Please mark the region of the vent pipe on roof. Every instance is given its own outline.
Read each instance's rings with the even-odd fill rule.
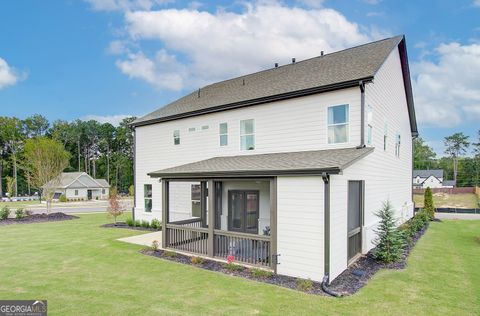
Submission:
[[[279,64],[277,63],[274,64],[275,68],[278,68]]]
[[[242,85],[245,86],[245,79],[243,77]]]
[[[199,87],[198,91],[198,95],[197,93],[198,98],[200,98],[200,91],[201,91]]]
[[[296,58],[292,58],[292,64],[295,64],[296,60]]]

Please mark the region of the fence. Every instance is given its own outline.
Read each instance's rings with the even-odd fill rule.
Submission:
[[[449,213],[468,214],[480,214],[480,209],[478,208],[471,209],[459,208],[437,208],[436,207],[435,212],[442,213]],[[415,208],[415,212],[417,212],[422,208]]]
[[[480,200],[480,187],[475,187],[475,193],[478,197]]]
[[[480,196],[480,188],[476,187],[458,187],[456,188],[431,188],[433,194],[434,193],[443,193],[454,194],[471,193],[475,193]],[[425,190],[426,189],[413,189],[413,193],[416,194],[424,194]]]

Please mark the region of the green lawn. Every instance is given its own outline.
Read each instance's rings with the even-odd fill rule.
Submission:
[[[433,198],[435,207],[441,207],[464,208],[478,208],[478,199],[476,194],[470,193],[455,194],[439,193],[434,193]],[[414,194],[414,200],[416,207],[423,207],[424,198],[424,194]]]
[[[41,203],[38,201],[19,201],[17,202],[0,202],[0,209],[6,206],[10,208],[24,208],[33,205],[37,205]]]
[[[99,228],[100,224],[111,221],[105,214],[82,215],[80,220],[52,223],[0,226],[0,299],[48,299],[49,315],[153,315],[157,314],[222,315],[346,315],[480,315],[480,243],[476,238],[480,233],[480,221],[445,221],[441,223],[433,222],[427,233],[419,242],[411,255],[407,269],[401,271],[385,270],[378,273],[370,283],[354,296],[339,299],[304,294],[296,291],[203,270],[142,255],[138,251],[141,247],[116,241],[117,238],[138,234],[129,230]]]

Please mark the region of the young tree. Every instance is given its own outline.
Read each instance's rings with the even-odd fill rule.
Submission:
[[[434,220],[435,214],[435,210],[433,200],[432,189],[431,191],[430,187],[427,187],[424,194],[424,208],[423,208],[429,216],[431,221],[433,218]]]
[[[60,180],[60,176],[64,169],[68,166],[70,155],[64,148],[64,147],[60,142],[44,137],[40,137],[27,140],[25,147],[25,158],[30,167],[32,178],[32,184],[36,187],[42,190],[42,194],[47,203],[47,214],[50,213],[52,200],[55,192],[55,189],[58,185]]]
[[[124,208],[119,199],[116,188],[112,187],[110,190],[109,205],[107,209],[107,211],[110,215],[114,217],[114,222],[116,226],[117,221],[117,217],[123,214],[124,212]]]
[[[417,137],[413,142],[414,148],[414,169],[431,169],[433,164],[435,163],[434,158],[435,160],[436,154],[431,147],[427,145],[421,137]]]
[[[377,236],[374,240],[376,247],[374,254],[374,258],[379,261],[386,263],[391,263],[400,259],[402,255],[405,245],[405,240],[403,235],[397,228],[394,210],[388,200],[383,206],[375,215],[380,218],[380,222],[375,230],[374,230]]]
[[[445,137],[444,142],[445,148],[446,146],[445,153],[448,154],[453,160],[453,165],[454,181],[457,182],[458,162],[458,158],[465,154],[466,150],[470,144],[468,141],[469,136],[465,135],[461,133],[455,133],[451,136]]]

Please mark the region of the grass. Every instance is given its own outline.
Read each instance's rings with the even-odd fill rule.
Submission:
[[[174,315],[278,315],[386,315],[480,315],[480,268],[480,245],[475,238],[479,236],[480,221],[454,221],[434,222],[412,252],[407,268],[401,271],[384,270],[379,273],[356,295],[339,299],[305,294],[297,291],[226,275],[143,255],[138,252],[143,247],[117,241],[118,238],[139,234],[139,231],[99,228],[101,224],[112,221],[104,214],[88,214],[77,220],[52,223],[0,226],[0,299],[48,299],[49,315],[153,315],[157,314]]]
[[[10,208],[24,208],[33,205],[37,205],[41,203],[38,201],[18,201],[16,202],[0,202],[0,209],[6,206]]]
[[[472,208],[478,208],[478,199],[476,195],[472,193],[452,194],[440,193],[433,194],[434,203],[435,207]],[[414,194],[414,202],[417,207],[423,207],[424,198],[423,194]]]

